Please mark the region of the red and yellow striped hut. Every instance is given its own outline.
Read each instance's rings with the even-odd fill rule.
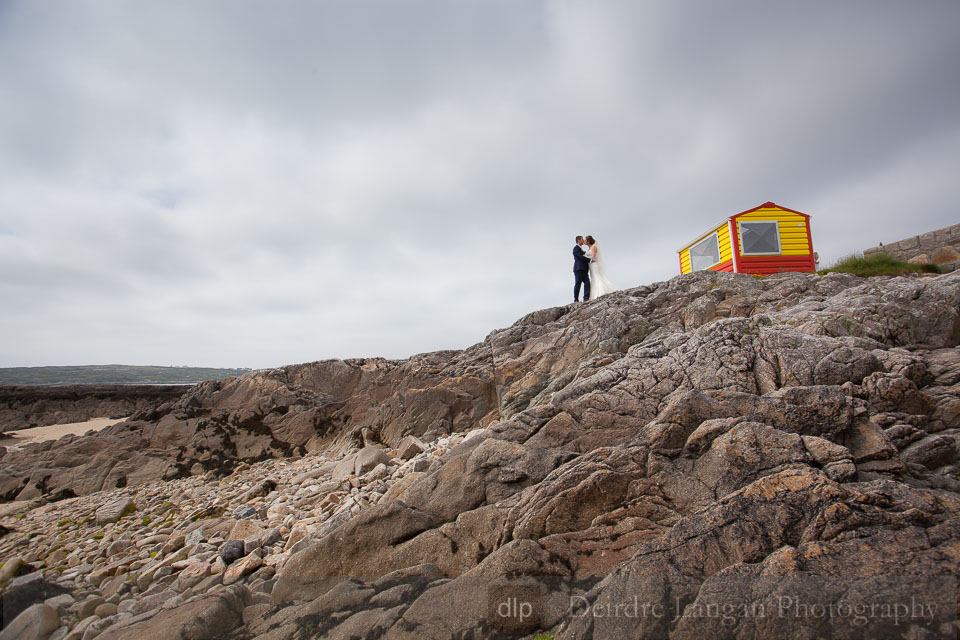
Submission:
[[[778,205],[772,202],[767,202],[759,206],[729,217],[679,250],[681,273],[685,274],[700,270],[709,270],[762,275],[784,272],[811,272],[815,270],[815,261],[810,228],[810,216]]]

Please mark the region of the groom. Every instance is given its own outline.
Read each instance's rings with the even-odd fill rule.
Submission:
[[[574,293],[574,301],[578,303],[579,299],[580,289],[582,283],[584,290],[584,296],[583,298],[586,303],[590,298],[590,284],[589,271],[590,259],[586,258],[582,248],[584,241],[582,236],[576,236],[576,245],[573,249],[574,265],[573,270],[575,278]]]

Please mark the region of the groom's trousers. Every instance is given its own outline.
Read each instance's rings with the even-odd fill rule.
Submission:
[[[575,302],[579,300],[581,285],[583,285],[583,297],[584,301],[588,301],[590,298],[590,292],[591,286],[589,276],[589,272],[586,270],[573,271],[575,276],[574,295],[574,300]]]

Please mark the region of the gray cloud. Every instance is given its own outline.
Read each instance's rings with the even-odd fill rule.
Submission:
[[[570,285],[569,246],[576,233],[592,233],[602,241],[615,284],[625,288],[677,275],[676,248],[713,221],[770,200],[812,214],[815,247],[827,262],[859,249],[956,222],[960,96],[955,32],[960,6],[949,1],[899,2],[512,2],[38,2],[0,3],[0,330],[5,337],[0,366],[113,362],[267,367],[325,357],[376,355],[399,357],[426,350],[466,346],[533,309],[568,302]]]

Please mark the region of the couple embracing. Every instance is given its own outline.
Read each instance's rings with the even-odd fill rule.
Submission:
[[[584,292],[583,298],[585,302],[616,290],[612,283],[607,279],[596,241],[592,236],[576,236],[576,245],[573,249],[575,282],[574,289],[574,301],[579,302],[581,285]]]

